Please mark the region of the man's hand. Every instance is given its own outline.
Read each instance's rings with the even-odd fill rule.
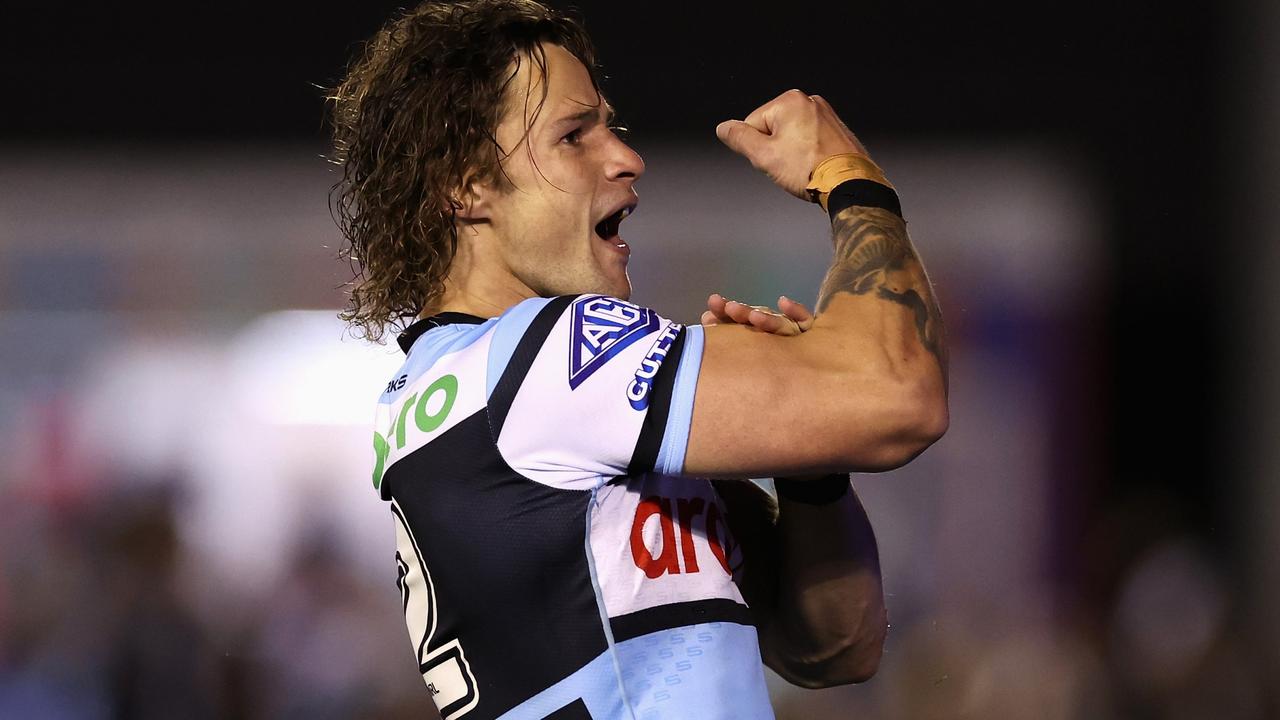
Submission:
[[[707,310],[701,315],[701,324],[705,326],[723,324],[735,324],[748,325],[763,332],[785,336],[796,336],[806,331],[813,325],[814,317],[811,311],[803,304],[783,296],[779,296],[778,307],[781,313],[766,306],[747,305],[736,301],[727,300],[716,292],[708,297]]]
[[[836,154],[851,153],[867,154],[864,147],[823,98],[817,95],[808,95],[798,90],[789,90],[755,110],[742,121],[730,120],[720,123],[716,129],[717,137],[731,149],[747,158],[755,168],[765,173],[777,184],[791,194],[807,200],[805,190],[813,170],[823,160]]]

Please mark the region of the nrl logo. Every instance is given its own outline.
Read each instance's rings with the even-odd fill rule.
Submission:
[[[657,329],[660,323],[655,312],[620,300],[603,296],[584,296],[575,301],[572,309],[569,384],[571,389],[575,389],[611,358],[633,343]]]

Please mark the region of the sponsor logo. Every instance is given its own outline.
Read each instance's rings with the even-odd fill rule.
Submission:
[[[389,382],[383,394],[388,394],[400,390],[405,386],[407,379],[407,375],[403,375]]]
[[[627,397],[634,410],[643,410],[648,407],[652,382],[675,339],[684,327],[677,323],[671,323],[659,336],[642,360],[633,380],[627,386]]]
[[[574,390],[610,359],[638,340],[656,330],[659,324],[658,316],[652,310],[613,298],[601,296],[584,296],[573,302],[570,330],[569,387]]]
[[[458,381],[455,375],[449,374],[436,379],[421,393],[413,393],[401,404],[395,415],[395,421],[386,436],[375,430],[373,440],[375,455],[375,465],[373,473],[374,489],[379,489],[393,441],[397,450],[406,446],[409,416],[413,415],[413,425],[421,434],[435,431],[444,423],[452,409],[458,393]],[[399,379],[402,388],[405,376]]]
[[[730,532],[719,505],[700,497],[675,499],[655,495],[646,497],[638,504],[630,534],[630,546],[635,564],[651,580],[667,574],[696,573],[700,572],[696,545],[700,537],[707,545],[722,571],[731,576],[741,567],[741,558],[737,545]],[[653,533],[646,533],[646,528],[656,523],[658,544],[654,548],[648,541]],[[676,537],[677,524],[679,528],[679,546]]]

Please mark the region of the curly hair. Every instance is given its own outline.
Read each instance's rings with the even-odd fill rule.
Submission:
[[[594,49],[580,22],[531,0],[464,0],[457,2],[428,1],[390,20],[370,41],[328,98],[332,105],[333,149],[329,160],[342,167],[342,176],[330,192],[331,210],[345,240],[339,256],[350,263],[353,273],[348,306],[339,316],[368,341],[382,342],[389,327],[398,330],[438,301],[457,247],[456,213],[462,207],[456,195],[465,180],[498,181],[504,152],[495,139],[496,129],[508,100],[506,90],[518,73],[521,60],[526,54],[545,74],[547,61],[541,43],[561,45],[585,65],[596,88],[600,89]],[[540,112],[548,90],[545,83],[533,116]]]

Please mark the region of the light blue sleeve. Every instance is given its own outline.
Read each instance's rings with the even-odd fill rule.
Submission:
[[[704,346],[704,331],[700,325],[688,325],[685,330],[685,342],[677,371],[665,430],[655,465],[655,470],[663,474],[672,475],[680,474],[683,470],[691,423],[693,406]]]

